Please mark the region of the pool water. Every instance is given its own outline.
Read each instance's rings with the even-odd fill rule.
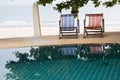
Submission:
[[[1,49],[0,52],[0,80],[120,80],[120,75],[119,77],[120,71],[120,44],[84,44],[78,45],[67,45],[51,46],[33,47],[29,47],[10,49]]]

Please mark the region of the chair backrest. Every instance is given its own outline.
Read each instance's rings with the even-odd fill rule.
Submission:
[[[104,52],[104,50],[103,45],[94,45],[90,46],[90,53],[93,54],[98,54],[96,53],[103,54]]]
[[[77,55],[77,48],[75,47],[63,47],[62,50],[62,55]]]
[[[91,27],[91,29],[101,29],[96,27],[102,27],[103,22],[102,24],[103,14],[87,14],[85,16],[86,23],[85,23],[86,27]],[[94,28],[95,26],[96,28]],[[92,27],[93,27],[93,28]]]
[[[73,30],[74,24],[74,14],[62,14],[60,20],[61,18],[61,24],[60,22],[61,27],[60,25],[61,28],[62,26],[65,31],[69,30],[67,31],[72,30]]]

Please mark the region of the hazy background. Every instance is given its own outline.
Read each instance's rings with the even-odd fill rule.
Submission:
[[[32,11],[32,4],[37,0],[0,0],[0,31],[1,29],[2,33],[0,33],[0,38],[11,37],[31,36],[34,36],[33,20]],[[103,6],[97,7],[99,8],[94,8],[93,4],[90,1],[89,4],[79,9],[79,13],[80,27],[81,33],[83,33],[83,20],[86,13],[102,13],[104,14],[105,24],[105,29],[107,32],[120,31],[120,5],[116,5],[116,6],[110,8],[106,8]],[[40,20],[42,28],[42,35],[58,35],[59,28],[58,24],[59,16],[60,18],[60,13],[54,10],[53,9],[52,7],[58,2],[62,0],[58,0],[52,5],[47,5],[46,7],[40,6],[39,5],[40,16]],[[70,13],[70,10],[63,10],[62,13]]]

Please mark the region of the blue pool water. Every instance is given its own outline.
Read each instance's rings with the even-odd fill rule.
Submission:
[[[120,75],[119,77],[120,71],[120,44],[84,44],[78,45],[67,45],[51,46],[33,47],[29,47],[10,49],[1,49],[0,52],[0,80],[120,80]]]

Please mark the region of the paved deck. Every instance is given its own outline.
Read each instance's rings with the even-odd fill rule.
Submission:
[[[24,37],[14,38],[10,38],[0,39],[0,49],[13,48],[27,47],[30,46],[40,46],[51,45],[55,45],[70,44],[87,44],[91,43],[89,44],[94,43],[120,43],[120,32],[107,32],[109,33],[105,33],[103,38],[98,37],[94,37],[86,38],[84,40],[83,35],[79,35],[79,38],[78,39],[70,38],[64,39],[60,39],[59,40],[58,35],[50,36],[34,37],[36,36],[32,37]]]

